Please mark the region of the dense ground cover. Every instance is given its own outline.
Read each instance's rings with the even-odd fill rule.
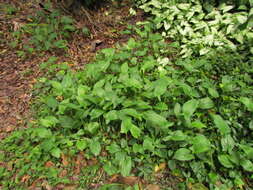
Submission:
[[[149,8],[156,17],[150,21],[140,23],[136,26],[130,26],[122,33],[134,35],[126,43],[112,48],[101,49],[94,61],[81,70],[72,70],[68,63],[56,64],[53,57],[47,62],[41,63],[41,68],[47,75],[39,79],[34,91],[35,99],[36,119],[27,129],[16,131],[0,143],[3,153],[0,159],[9,164],[0,168],[0,179],[4,189],[24,189],[28,186],[36,187],[33,182],[37,180],[38,186],[59,188],[58,184],[64,184],[76,189],[91,189],[91,183],[99,184],[92,188],[109,189],[144,189],[147,182],[158,183],[161,189],[191,189],[195,190],[208,189],[226,190],[231,189],[252,189],[253,155],[252,133],[253,127],[253,79],[252,45],[252,26],[248,19],[252,13],[243,9],[242,13],[244,27],[242,31],[237,27],[233,29],[237,32],[223,34],[233,42],[233,49],[227,44],[202,44],[206,41],[191,45],[195,38],[189,35],[185,41],[185,35],[179,32],[173,43],[169,43],[163,34],[157,32],[157,20],[164,25],[165,32],[169,35],[170,29],[165,27],[168,18],[158,17],[160,8],[171,11],[170,5],[179,6],[183,9],[174,18],[177,24],[171,21],[171,30],[179,30],[178,25],[185,17],[195,6],[200,7],[197,18],[199,19],[196,23],[188,21],[194,29],[197,22],[206,23],[211,32],[215,29],[207,24],[204,9],[198,0],[188,4],[168,3],[153,0],[142,2],[141,8]],[[124,180],[131,178],[133,187],[115,184],[100,184],[105,176],[116,176]],[[226,31],[230,23],[218,22],[217,26],[221,31],[217,36]],[[223,5],[223,12],[233,16],[238,13],[227,13],[232,7]],[[241,44],[233,40],[242,33]],[[199,56],[201,49],[206,47],[210,50]],[[65,29],[69,30],[69,19],[65,19]],[[155,177],[157,173],[164,173],[159,181]],[[183,43],[187,45],[187,49],[195,53],[186,53]],[[70,178],[79,174],[75,183]],[[159,188],[158,186],[146,187],[151,189]],[[200,35],[205,34],[200,29]],[[75,164],[80,165],[76,169]]]

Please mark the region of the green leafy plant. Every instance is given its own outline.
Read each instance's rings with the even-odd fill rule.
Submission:
[[[63,179],[58,179],[56,172],[41,169],[42,165],[49,159],[59,160],[61,153],[68,153],[74,155],[81,151],[85,153],[86,159],[97,158],[102,169],[109,175],[120,173],[125,177],[133,174],[149,178],[155,166],[160,163],[167,163],[172,175],[185,179],[185,185],[204,188],[216,189],[241,188],[250,189],[251,185],[247,181],[252,178],[253,167],[252,146],[252,140],[251,136],[253,127],[252,112],[253,107],[252,68],[252,60],[232,52],[217,52],[213,55],[209,54],[201,58],[177,59],[178,44],[167,44],[160,34],[153,33],[149,25],[144,25],[144,29],[135,27],[136,38],[130,38],[126,45],[101,50],[92,64],[87,65],[84,71],[72,71],[64,66],[57,69],[54,77],[40,79],[43,94],[38,97],[39,103],[38,119],[33,127],[23,131],[19,131],[2,141],[0,147],[7,153],[15,152],[15,154],[4,159],[10,161],[20,157],[20,162],[13,165],[19,176],[23,175],[32,167],[30,174],[35,177],[44,173],[51,172],[48,179],[53,186]],[[4,186],[14,187],[15,183],[11,180],[6,180],[13,174],[4,168],[4,172],[0,178],[4,182]],[[38,164],[36,159],[43,163]],[[22,158],[25,153],[27,157]]]
[[[180,43],[182,49],[180,54],[186,57],[193,55],[202,55],[206,54],[214,49],[222,49],[239,50],[251,48],[251,53],[253,52],[252,45],[253,38],[252,27],[252,22],[248,20],[252,19],[252,8],[250,9],[242,5],[237,9],[232,5],[220,4],[217,8],[208,2],[204,3],[199,0],[185,1],[168,1],[166,2],[158,0],[146,0],[141,2],[139,7],[154,17],[152,21],[157,29],[163,29],[163,35]]]
[[[46,14],[42,11],[38,12],[36,16],[30,19],[34,22],[25,25],[18,31],[14,32],[15,37],[20,40],[25,36],[30,36],[29,43],[23,46],[26,51],[32,53],[35,51],[51,51],[57,49],[67,49],[67,40],[71,39],[71,33],[75,32],[76,30],[73,19],[67,16],[61,16],[59,10],[53,10],[50,14]]]

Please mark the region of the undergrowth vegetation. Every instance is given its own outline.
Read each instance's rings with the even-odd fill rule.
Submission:
[[[22,46],[18,52],[17,52],[19,56],[23,57],[27,55],[45,51],[56,51],[63,50],[63,51],[67,49],[68,40],[71,40],[73,32],[78,32],[74,25],[74,21],[71,17],[67,16],[63,16],[59,10],[55,10],[51,11],[51,4],[46,4],[45,9],[51,12],[39,11],[35,15],[28,18],[30,22],[23,25],[17,26],[13,34],[16,40],[10,43],[10,47],[14,48],[18,47],[21,42],[26,39],[27,41],[27,36],[29,36],[29,43]]]
[[[181,44],[181,56],[186,57],[193,55],[203,55],[215,49],[227,49],[235,51],[240,51],[251,48],[251,55],[253,52],[252,46],[253,42],[253,34],[252,30],[253,24],[253,2],[242,4],[237,7],[233,4],[221,4],[217,7],[213,6],[211,2],[205,1],[205,3],[199,0],[173,1],[169,1],[165,2],[160,0],[144,0],[138,1],[140,4],[140,8],[153,16],[152,22],[155,24],[157,29],[164,29],[163,35],[177,41]]]
[[[200,2],[195,0],[182,3],[170,1],[166,2],[155,0],[142,2],[141,8],[155,16],[154,20],[140,23],[136,26],[129,26],[127,33],[135,34],[126,43],[113,48],[101,49],[93,62],[85,66],[84,70],[74,71],[69,68],[68,63],[55,64],[57,57],[51,57],[48,62],[41,64],[41,68],[47,75],[39,79],[34,92],[35,121],[31,122],[28,128],[14,132],[0,143],[2,153],[0,160],[9,163],[8,167],[0,166],[0,183],[6,189],[25,189],[38,179],[46,180],[53,187],[60,183],[67,184],[74,183],[68,178],[75,174],[71,170],[63,177],[59,177],[62,170],[63,155],[67,155],[70,159],[81,153],[88,160],[96,160],[96,164],[83,168],[79,179],[74,182],[82,189],[89,189],[89,185],[101,169],[109,176],[116,174],[123,176],[138,176],[148,181],[152,181],[153,174],[163,165],[162,170],[167,170],[174,179],[180,179],[177,185],[161,185],[161,189],[223,190],[234,189],[244,189],[249,190],[253,188],[253,116],[253,77],[252,40],[252,23],[248,19],[252,14],[252,8],[248,13],[245,6],[239,13],[233,13],[233,7],[224,4],[218,8],[210,7],[204,8]],[[65,48],[67,46],[57,46],[58,35],[62,36],[57,29],[47,30],[61,25],[60,32],[73,31],[72,20],[66,16],[57,21],[50,17],[48,22],[57,22],[47,25],[47,29],[40,25],[23,27],[26,30],[36,34],[32,43],[40,51],[56,47]],[[127,187],[108,184],[100,189],[142,189],[137,186]],[[165,36],[172,38],[175,42],[169,44]],[[163,34],[157,32],[162,26],[164,30]],[[53,163],[50,167],[45,167],[49,161]],[[46,42],[52,34],[52,41]],[[27,174],[29,178],[22,182]]]

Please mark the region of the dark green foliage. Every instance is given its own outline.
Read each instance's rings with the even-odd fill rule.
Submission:
[[[71,33],[76,31],[74,24],[74,20],[70,17],[66,16],[62,16],[58,10],[53,10],[50,14],[46,14],[44,11],[39,11],[36,16],[29,18],[32,22],[24,25],[17,31],[13,32],[13,36],[16,37],[16,40],[22,42],[26,35],[31,36],[27,44],[23,45],[24,50],[29,53],[33,53],[36,51],[52,51],[58,49],[62,49],[66,50],[67,46],[67,40],[71,40]]]
[[[153,172],[155,164],[167,162],[172,174],[186,178],[185,184],[192,183],[204,184],[213,189],[219,184],[219,188],[244,187],[250,189],[245,179],[252,179],[251,172],[253,172],[252,139],[253,119],[252,121],[253,103],[252,60],[248,60],[237,54],[226,52],[218,52],[214,55],[209,55],[201,58],[183,59],[174,60],[173,56],[177,50],[176,44],[167,45],[161,35],[152,33],[149,26],[145,26],[145,30],[136,28],[139,39],[130,38],[126,45],[115,49],[103,49],[98,55],[94,63],[87,65],[84,71],[72,72],[63,66],[53,79],[41,79],[45,93],[40,95],[40,102],[39,117],[34,128],[15,133],[0,143],[6,153],[15,152],[15,157],[21,157],[26,152],[28,164],[21,165],[15,164],[15,168],[20,169],[18,176],[22,176],[21,171],[25,171],[39,160],[45,161],[53,157],[58,160],[61,153],[71,150],[72,154],[85,150],[86,158],[97,157],[104,170],[110,175],[120,173],[124,176],[129,176],[135,167],[135,175],[147,177]],[[6,180],[11,173],[5,170],[0,178],[5,181],[5,185],[15,183]],[[41,172],[36,165],[31,175],[36,176]],[[51,176],[51,181],[53,185],[57,177]],[[102,150],[107,152],[107,155],[101,155]],[[9,161],[14,157],[5,157]]]

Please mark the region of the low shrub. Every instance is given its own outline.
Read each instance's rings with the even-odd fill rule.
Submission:
[[[43,10],[38,12],[34,17],[29,18],[30,23],[21,26],[18,30],[13,32],[13,35],[19,43],[21,41],[28,38],[28,43],[24,43],[23,48],[26,52],[31,53],[42,51],[51,51],[55,50],[60,49],[66,50],[68,42],[66,41],[71,39],[71,34],[77,30],[74,25],[74,21],[71,17],[67,16],[62,16],[59,10],[53,9],[48,13]]]
[[[252,118],[253,106],[252,93],[253,95],[252,60],[245,60],[242,55],[226,52],[217,52],[201,58],[183,59],[176,59],[177,44],[167,44],[160,34],[152,33],[150,28],[146,24],[145,29],[135,28],[138,37],[130,39],[125,45],[114,48],[104,49],[98,54],[94,63],[87,65],[84,71],[71,71],[65,66],[51,79],[41,78],[44,93],[39,96],[38,120],[32,128],[17,132],[1,142],[1,146],[6,156],[3,160],[13,160],[13,171],[17,171],[16,182],[27,172],[35,177],[49,172],[47,179],[52,185],[59,181],[56,172],[43,169],[43,164],[50,159],[59,159],[62,153],[73,155],[81,151],[85,152],[86,159],[94,157],[98,159],[101,166],[108,175],[119,173],[124,176],[134,175],[143,176],[148,179],[156,164],[165,163],[170,170],[172,175],[185,179],[184,183],[190,188],[194,184],[199,184],[204,189],[206,185],[211,189],[243,188],[248,189],[253,188],[249,182],[253,177],[253,157],[252,138],[253,122]],[[1,166],[0,181],[4,181],[4,185],[10,187],[16,183],[7,179],[14,174]]]
[[[156,28],[163,31],[163,36],[165,36],[180,43],[182,49],[181,54],[184,57],[188,57],[192,55],[197,56],[206,54],[214,49],[227,49],[235,51],[242,51],[251,48],[251,55],[253,52],[252,46],[253,42],[253,34],[252,27],[253,9],[248,6],[242,5],[236,8],[233,4],[231,5],[221,4],[217,7],[215,7],[208,1],[203,2],[199,0],[183,1],[173,1],[151,0],[143,0],[139,2],[139,7],[153,16],[151,22],[155,23]]]

